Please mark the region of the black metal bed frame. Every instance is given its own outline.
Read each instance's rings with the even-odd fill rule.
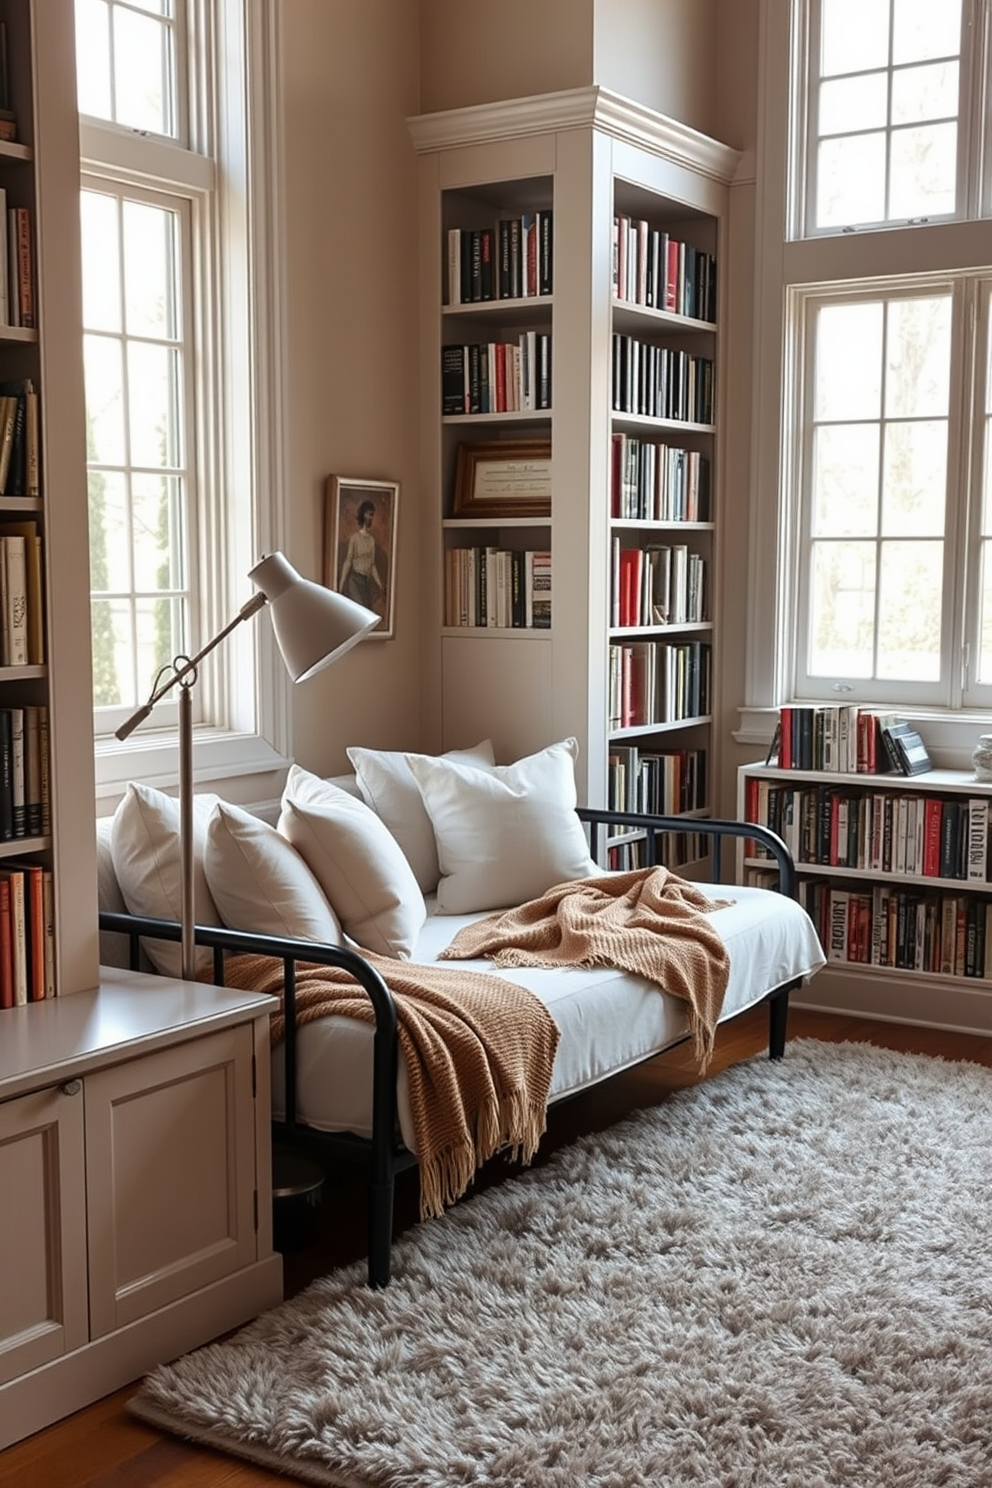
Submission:
[[[251,953],[282,959],[284,971],[285,1040],[284,1044],[285,1110],[282,1122],[273,1122],[273,1131],[286,1141],[309,1140],[360,1155],[367,1164],[369,1184],[369,1233],[368,1278],[371,1287],[385,1287],[390,1280],[395,1178],[399,1172],[416,1164],[416,1157],[399,1140],[397,1112],[398,1040],[394,997],[380,974],[357,952],[348,947],[207,926],[196,926],[195,943],[213,950],[213,984],[225,986],[225,962],[229,955]],[[297,1119],[297,1029],[295,1017],[296,971],[300,962],[345,968],[368,995],[375,1013],[373,1053],[372,1137],[322,1132]],[[722,840],[745,837],[761,843],[769,852],[779,874],[778,892],[797,898],[796,875],[791,851],[780,837],[760,825],[729,820],[643,814],[579,807],[576,812],[587,828],[592,856],[602,862],[608,834],[631,834],[640,840],[643,867],[660,864],[659,839],[667,833],[699,833],[714,840],[713,861]],[[140,947],[143,939],[181,940],[181,926],[176,922],[101,910],[99,929],[128,937],[130,969],[141,969]],[[797,981],[769,992],[769,1057],[779,1059],[785,1051],[789,995]]]

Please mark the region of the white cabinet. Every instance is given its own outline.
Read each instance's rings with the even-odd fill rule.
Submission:
[[[282,1300],[281,1258],[272,1251],[268,1015],[274,1000],[166,979],[105,972],[100,988],[6,1013],[0,1057],[0,1448],[137,1377],[156,1363],[197,1346]]]

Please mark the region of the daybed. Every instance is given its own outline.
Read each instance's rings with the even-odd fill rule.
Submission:
[[[399,1170],[418,1161],[407,1065],[401,1046],[389,968],[434,968],[457,932],[520,900],[535,902],[551,885],[605,874],[607,836],[623,831],[641,838],[644,872],[659,861],[669,834],[685,831],[685,819],[591,810],[575,806],[573,740],[509,766],[496,767],[488,748],[440,758],[352,750],[357,778],[325,782],[292,767],[277,827],[213,797],[197,797],[197,943],[205,959],[198,973],[222,984],[256,957],[276,957],[286,1033],[273,1048],[273,1109],[278,1132],[360,1147],[367,1156],[370,1185],[369,1282],[378,1287],[389,1280],[394,1179]],[[495,974],[536,994],[556,1030],[547,1102],[560,1101],[687,1038],[692,1009],[654,982],[612,967],[500,966]],[[760,837],[779,866],[780,890],[699,884],[712,900],[731,901],[708,917],[729,960],[719,1022],[767,1000],[770,1056],[784,1053],[789,992],[823,966],[823,953],[811,922],[797,901],[789,849],[773,834],[735,822],[694,820],[692,826],[718,843],[738,836]],[[100,824],[99,841],[101,927],[105,961],[142,968],[178,975],[176,803],[145,787],[131,786],[113,821]],[[296,1005],[305,965],[345,969],[374,1007],[374,1023],[334,1013],[305,1022]],[[493,975],[493,961],[475,958],[443,965],[466,984],[472,971]]]

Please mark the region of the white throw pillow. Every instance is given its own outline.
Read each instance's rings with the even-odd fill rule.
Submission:
[[[316,878],[292,845],[272,826],[239,807],[220,801],[207,826],[203,862],[209,886],[225,925],[233,929],[339,944],[343,941],[340,925]]]
[[[118,884],[129,913],[170,920],[181,921],[181,877],[180,810],[178,800],[142,783],[130,783],[116,809],[110,829],[110,855]],[[203,855],[206,826],[219,798],[213,794],[194,795],[193,814],[194,911],[196,923],[219,926],[222,921],[203,872]],[[183,968],[180,942],[150,941],[144,945],[153,966],[164,975],[179,977]],[[196,953],[197,970],[211,965],[212,951],[205,947]]]
[[[391,752],[352,747],[347,750],[348,757],[355,770],[363,800],[384,823],[403,851],[424,894],[434,893],[440,874],[434,831],[419,789],[403,752]],[[495,759],[491,741],[485,740],[471,750],[451,751],[440,757],[479,769],[492,769]]]
[[[536,898],[558,883],[600,874],[601,870],[590,857],[583,827],[575,812],[577,796],[573,769],[578,750],[576,739],[568,739],[510,765],[482,771],[452,760],[407,754],[409,766],[418,783],[436,835],[441,875],[436,897],[439,913],[454,914],[502,908]]]
[[[409,959],[427,915],[424,900],[413,871],[399,846],[379,817],[360,799],[294,764],[286,780],[278,828],[309,866],[348,936],[363,948],[388,956]]]

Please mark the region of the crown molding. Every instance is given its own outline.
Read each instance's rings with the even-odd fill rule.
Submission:
[[[416,152],[424,153],[577,128],[594,129],[726,185],[733,181],[742,153],[680,122],[597,85],[587,87],[414,116],[407,120]]]

